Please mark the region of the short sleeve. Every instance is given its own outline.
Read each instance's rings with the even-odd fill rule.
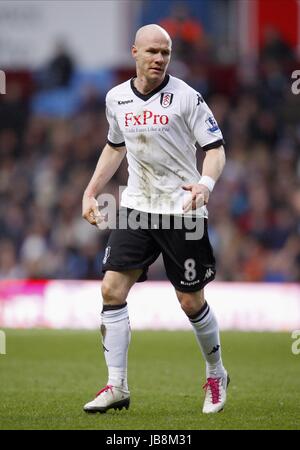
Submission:
[[[109,129],[107,139],[108,144],[112,146],[113,147],[120,147],[125,145],[124,137],[122,131],[121,131],[118,123],[109,100],[107,95],[106,100],[106,117],[109,124]]]
[[[208,150],[224,144],[223,135],[212,112],[201,95],[192,89],[191,88],[185,99],[185,116],[187,124],[195,139],[204,150]]]

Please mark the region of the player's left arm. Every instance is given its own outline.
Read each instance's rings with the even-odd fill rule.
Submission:
[[[220,176],[223,170],[226,161],[225,152],[223,145],[222,145],[217,148],[213,148],[206,151],[205,157],[203,163],[201,180],[195,184],[187,184],[183,186],[183,189],[191,192],[191,198],[184,204],[183,208],[183,212],[185,213],[192,209],[195,209],[208,203],[210,193],[213,189],[216,182]]]

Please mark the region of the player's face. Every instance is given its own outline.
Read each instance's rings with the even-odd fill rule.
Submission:
[[[137,67],[137,72],[138,76],[144,77],[152,82],[159,82],[163,80],[165,76],[167,68],[169,64],[171,55],[171,44],[167,39],[163,38],[157,39],[151,40],[153,41],[147,40],[144,44],[137,47],[133,45],[132,53],[136,61]]]

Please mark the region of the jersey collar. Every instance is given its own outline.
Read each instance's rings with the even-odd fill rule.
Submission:
[[[149,100],[150,98],[162,89],[168,84],[170,78],[170,74],[166,74],[165,78],[159,86],[147,94],[143,94],[138,91],[134,85],[134,79],[137,77],[133,77],[130,81],[131,88],[135,95],[141,99],[145,101]]]

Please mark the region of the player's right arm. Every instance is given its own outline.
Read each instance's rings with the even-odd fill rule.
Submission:
[[[84,192],[82,203],[82,217],[88,221],[91,225],[97,225],[96,219],[99,215],[98,204],[96,198],[103,190],[105,186],[116,172],[125,156],[126,152],[126,146],[120,146],[114,147],[108,144],[106,144],[100,156],[94,173],[89,183]]]

